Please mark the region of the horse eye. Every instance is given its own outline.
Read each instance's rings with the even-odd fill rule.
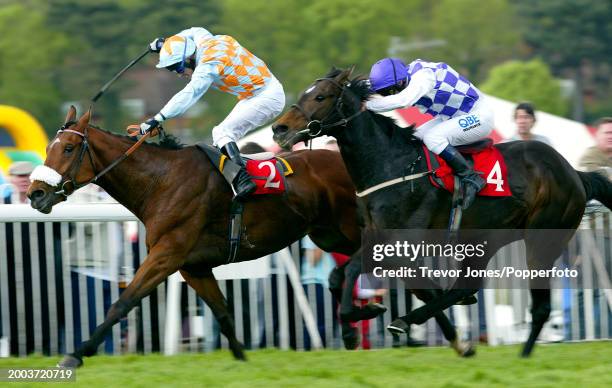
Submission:
[[[326,97],[322,95],[318,95],[314,98],[318,101],[323,101],[325,98]]]
[[[65,155],[66,154],[70,154],[73,150],[74,147],[71,145],[67,145],[64,150]]]

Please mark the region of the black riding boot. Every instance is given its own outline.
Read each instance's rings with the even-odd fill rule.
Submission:
[[[452,146],[450,144],[439,154],[449,165],[460,179],[464,192],[463,204],[462,208],[467,209],[473,202],[477,193],[485,187],[486,183],[485,179],[480,176],[477,172],[473,170],[463,156]]]
[[[221,149],[229,158],[232,161],[241,167],[240,170],[233,180],[232,185],[236,193],[236,197],[239,199],[243,199],[255,191],[257,187],[246,170],[244,161],[242,159],[238,148],[235,142],[229,142]]]

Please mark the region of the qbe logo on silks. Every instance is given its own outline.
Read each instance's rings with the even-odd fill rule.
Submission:
[[[476,127],[480,125],[480,119],[475,115],[471,115],[460,118],[458,121],[459,125],[463,130],[463,131],[467,131]]]

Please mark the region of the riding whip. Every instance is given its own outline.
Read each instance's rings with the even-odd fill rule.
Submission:
[[[121,70],[110,80],[104,85],[92,99],[92,102],[96,102],[103,94],[120,76],[134,65],[144,57],[151,51],[148,47],[146,50],[128,64]]]

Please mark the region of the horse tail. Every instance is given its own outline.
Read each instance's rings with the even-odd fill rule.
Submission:
[[[578,174],[584,186],[586,192],[587,200],[596,199],[608,208],[612,210],[612,182],[604,175],[600,172],[585,172],[577,171]]]

